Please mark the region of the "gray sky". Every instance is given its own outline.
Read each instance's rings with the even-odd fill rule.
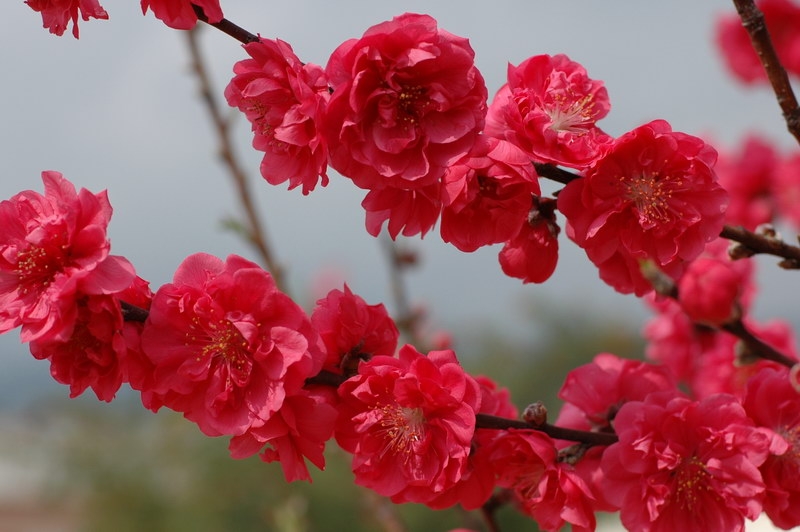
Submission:
[[[41,190],[40,171],[58,170],[77,185],[96,191],[107,188],[115,211],[110,230],[113,253],[127,256],[154,288],[169,281],[176,266],[190,253],[204,251],[223,257],[232,252],[254,257],[234,235],[220,231],[220,219],[238,211],[228,179],[215,157],[215,142],[189,72],[184,36],[139,11],[139,1],[104,2],[112,20],[81,22],[81,40],[53,36],[41,27],[41,19],[20,0],[7,3],[0,21],[0,69],[4,79],[0,104],[0,199],[26,189]],[[600,125],[615,137],[655,117],[667,119],[675,130],[710,135],[724,143],[732,143],[749,131],[760,131],[785,146],[792,146],[773,98],[765,89],[742,89],[730,81],[713,48],[711,32],[714,15],[734,9],[728,0],[672,0],[668,2],[530,1],[387,2],[340,0],[335,2],[230,0],[222,3],[227,17],[251,31],[290,42],[301,60],[324,65],[331,51],[344,40],[359,36],[370,26],[406,11],[429,12],[447,31],[470,38],[491,95],[503,84],[508,61],[516,64],[532,55],[564,53],[585,66],[592,77],[605,80],[613,109]],[[529,304],[563,302],[591,312],[627,316],[635,324],[643,320],[642,306],[632,297],[619,296],[598,279],[595,268],[563,237],[560,266],[552,280],[540,287],[504,277],[497,263],[498,246],[467,255],[441,242],[435,230],[423,240],[411,239],[410,244],[423,255],[423,267],[408,278],[412,300],[425,305],[435,325],[446,329],[492,323],[516,335],[530,334],[524,307]],[[365,232],[360,201],[365,193],[341,178],[307,196],[266,184],[257,174],[261,155],[250,148],[251,135],[246,121],[237,121],[240,156],[255,181],[258,199],[278,256],[288,270],[294,295],[307,298],[314,279],[327,270],[339,271],[354,290],[370,302],[390,301],[380,244]],[[0,409],[23,385],[29,394],[54,392],[67,397],[68,388],[50,384],[47,363],[37,362],[18,345],[16,332],[0,337],[5,366],[0,375]],[[239,44],[211,29],[202,35],[220,98],[234,62],[245,57]],[[764,262],[772,282],[758,304],[758,312],[765,317],[788,315],[792,307],[777,294],[797,277],[778,271]]]

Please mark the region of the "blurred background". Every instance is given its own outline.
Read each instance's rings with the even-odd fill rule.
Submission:
[[[115,210],[110,229],[113,253],[126,256],[154,289],[170,280],[177,265],[192,252],[256,257],[222,222],[241,213],[228,177],[217,156],[217,143],[190,68],[185,35],[142,13],[137,1],[105,3],[111,20],[80,22],[81,38],[56,37],[41,28],[41,18],[20,0],[6,3],[0,22],[0,199],[26,189],[42,190],[40,171],[57,169],[80,188],[107,190]],[[435,512],[411,504],[393,508],[353,485],[344,455],[330,445],[328,471],[314,474],[314,483],[286,485],[278,468],[254,460],[234,461],[227,457],[226,440],[205,438],[178,414],[144,412],[135,394],[123,391],[113,404],[99,404],[92,394],[70,401],[67,389],[51,380],[47,364],[34,360],[13,332],[0,337],[0,530],[72,531],[77,530],[278,530],[283,531],[386,530],[396,518],[409,530],[441,531],[476,524],[459,511]],[[793,146],[773,97],[765,88],[741,88],[725,72],[713,44],[713,22],[719,14],[734,10],[728,1],[621,2],[499,0],[495,2],[375,2],[344,0],[338,2],[222,0],[225,16],[252,32],[289,42],[302,60],[323,65],[337,44],[405,11],[430,13],[445,30],[469,38],[491,95],[503,84],[506,68],[538,53],[565,53],[607,84],[613,110],[599,125],[615,137],[656,117],[668,120],[674,129],[712,139],[723,149],[734,146],[748,132],[759,132],[787,150]],[[562,237],[560,265],[550,282],[529,286],[503,276],[497,261],[498,246],[466,255],[440,241],[435,230],[423,239],[402,240],[399,244],[417,254],[420,262],[405,278],[412,305],[425,313],[427,334],[447,333],[468,371],[487,374],[510,389],[518,407],[542,399],[554,413],[559,407],[554,395],[568,370],[605,351],[628,357],[643,356],[639,330],[649,314],[636,298],[621,296],[602,283],[582,252]],[[278,258],[287,272],[292,295],[309,310],[319,296],[344,282],[370,303],[383,302],[394,309],[382,243],[364,232],[363,192],[341,178],[308,196],[265,184],[257,173],[261,154],[252,150],[249,124],[236,117],[236,138],[240,159],[252,177],[257,201]],[[758,319],[781,317],[799,325],[794,302],[783,294],[797,283],[796,275],[779,270],[766,258],[760,268],[762,290],[754,312]],[[245,57],[237,41],[205,27],[199,36],[220,100],[234,62]],[[531,520],[516,521],[511,509],[503,514],[507,530],[536,530]]]

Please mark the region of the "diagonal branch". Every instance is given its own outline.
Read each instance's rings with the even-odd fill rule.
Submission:
[[[751,42],[765,70],[778,102],[790,133],[800,142],[800,110],[786,71],[782,65],[773,46],[765,21],[763,14],[755,4],[755,0],[732,0],[735,6],[745,29],[750,37]]]
[[[239,201],[243,208],[246,221],[245,231],[248,243],[254,247],[260,256],[265,266],[271,273],[279,289],[286,291],[284,272],[275,258],[267,238],[263,222],[260,217],[252,199],[252,193],[247,177],[235,155],[229,129],[229,122],[224,118],[214,97],[206,67],[197,39],[196,28],[187,32],[188,44],[192,60],[192,66],[200,87],[200,94],[205,105],[215,130],[219,144],[219,154],[227,169],[236,189]]]

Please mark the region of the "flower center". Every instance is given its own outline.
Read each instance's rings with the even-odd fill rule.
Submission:
[[[674,500],[684,510],[692,511],[695,507],[702,492],[708,492],[712,491],[708,483],[711,474],[707,471],[705,464],[699,460],[696,456],[693,456],[681,465],[677,471],[673,472],[675,476],[675,483]]]
[[[222,363],[227,370],[228,385],[235,384],[242,386],[246,384],[252,365],[250,358],[249,344],[232,322],[224,318],[210,322],[204,326],[199,317],[195,316],[192,321],[187,337],[192,343],[202,345],[195,361],[199,362],[210,357],[212,363],[217,362]]]
[[[47,249],[33,245],[18,253],[17,258],[16,268],[14,272],[19,278],[19,293],[25,295],[34,290],[40,291],[46,288],[53,280],[56,274],[62,271],[62,267],[61,260],[52,253],[48,253]]]
[[[416,444],[422,441],[425,435],[425,418],[421,408],[410,408],[397,405],[386,405],[378,408],[381,418],[379,422],[380,428],[378,432],[384,436],[385,446],[381,453],[381,457],[389,452],[406,455],[406,459],[410,458]]]
[[[562,131],[577,134],[581,134],[585,133],[594,126],[594,102],[591,94],[580,99],[576,99],[567,94],[552,93],[549,104],[545,106],[545,111],[551,120],[550,129],[556,131]]]
[[[682,186],[682,181],[661,177],[658,172],[650,174],[644,174],[631,177],[620,176],[619,179],[623,186],[625,198],[634,203],[639,215],[641,225],[646,228],[654,226],[659,222],[663,223],[672,219],[673,210],[670,203],[674,191]]]
[[[426,92],[426,88],[421,86],[413,86],[409,87],[402,87],[402,89],[397,95],[397,105],[399,112],[398,118],[410,126],[416,126],[423,114],[428,104],[428,100],[425,96]]]

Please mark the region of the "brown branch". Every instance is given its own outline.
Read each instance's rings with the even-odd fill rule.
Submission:
[[[244,211],[247,225],[245,230],[248,243],[252,245],[258,253],[265,266],[271,273],[279,289],[286,292],[285,277],[283,270],[275,258],[267,238],[265,229],[252,199],[252,194],[247,177],[236,157],[229,129],[229,122],[224,118],[214,97],[211,87],[211,83],[198,42],[196,33],[197,28],[187,32],[188,44],[192,60],[192,68],[198,80],[200,93],[211,120],[214,126],[220,147],[219,154],[226,167],[236,189],[239,201]]]
[[[120,304],[123,320],[123,321],[134,322],[145,322],[149,314],[147,310],[124,301],[120,300]]]
[[[800,110],[786,71],[782,65],[773,46],[765,21],[763,14],[757,7],[754,0],[732,0],[735,6],[745,29],[750,37],[751,42],[765,70],[778,102],[790,133],[800,142]]]
[[[725,225],[719,236],[740,243],[752,254],[768,254],[784,258],[785,260],[781,265],[786,268],[796,267],[800,267],[800,247],[789,245],[776,237],[772,237],[760,234],[747,230],[740,226],[729,226]]]
[[[773,361],[786,367],[791,368],[799,362],[778,351],[758,338],[750,332],[740,318],[736,320],[722,325],[720,328],[737,337],[744,343],[748,350],[748,354],[767,360]]]
[[[400,332],[404,335],[408,343],[415,345],[418,349],[423,350],[423,342],[419,332],[420,314],[412,309],[409,300],[403,271],[415,262],[416,258],[408,252],[402,251],[394,241],[384,235],[381,239],[387,257],[390,285],[395,307],[394,320]]]
[[[476,428],[497,429],[506,429],[537,430],[543,432],[552,438],[556,439],[573,441],[596,445],[606,446],[617,442],[618,438],[615,434],[609,433],[591,432],[560,427],[546,423],[537,425],[520,420],[511,419],[485,414],[476,414]]]
[[[232,37],[242,43],[247,44],[251,42],[257,42],[260,38],[256,35],[251,33],[230,21],[224,18],[219,23],[210,23],[207,18],[201,7],[192,4],[192,7],[199,20],[215,28]]]
[[[560,168],[552,164],[538,163],[534,162],[533,164],[536,171],[540,177],[544,177],[563,184],[567,184],[572,181],[581,177],[580,175]]]

